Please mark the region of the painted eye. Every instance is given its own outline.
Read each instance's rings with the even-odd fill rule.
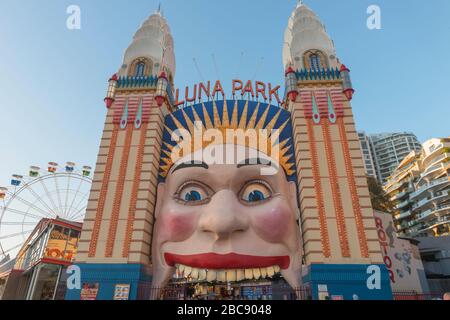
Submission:
[[[211,193],[208,187],[205,186],[198,183],[187,183],[180,188],[175,197],[180,201],[186,204],[198,205],[203,203],[209,199]]]
[[[256,204],[263,201],[270,199],[272,196],[272,191],[269,186],[265,182],[259,181],[253,181],[255,182],[250,182],[246,184],[241,193],[241,199],[247,203],[252,204]]]

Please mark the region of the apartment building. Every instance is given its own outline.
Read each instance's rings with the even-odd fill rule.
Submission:
[[[396,210],[394,214],[395,225],[399,236],[411,237],[434,236],[450,235],[450,137],[441,139],[432,139],[424,143],[421,153],[413,151],[404,159],[389,178],[384,188],[387,193],[396,204]]]

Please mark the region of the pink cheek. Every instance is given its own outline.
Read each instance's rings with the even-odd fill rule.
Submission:
[[[173,242],[179,242],[187,239],[195,232],[196,216],[195,212],[179,212],[172,210],[163,213],[161,217],[160,224],[160,233],[163,239]]]
[[[269,242],[281,242],[288,234],[291,225],[296,223],[288,207],[284,206],[278,206],[263,212],[265,213],[256,214],[253,219],[255,219],[253,223],[257,231],[261,237],[265,240]]]

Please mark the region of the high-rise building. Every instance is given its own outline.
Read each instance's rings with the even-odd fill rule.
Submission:
[[[384,187],[387,193],[396,204],[396,209],[394,216],[397,231],[400,236],[411,237],[450,235],[450,137],[442,139],[431,139],[423,144],[423,150],[419,153],[413,151],[403,160],[388,180]]]
[[[374,177],[372,178],[378,179],[378,176],[375,168],[374,157],[370,139],[365,133],[366,132],[358,132],[358,136],[360,141],[361,148],[364,164],[365,169],[367,176]]]
[[[422,146],[415,135],[413,133],[405,132],[400,133],[387,133],[370,135],[369,139],[371,143],[372,152],[374,156],[374,162],[379,182],[383,184],[393,172],[411,151],[420,152]]]

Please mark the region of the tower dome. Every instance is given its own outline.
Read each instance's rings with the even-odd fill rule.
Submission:
[[[309,63],[309,54],[318,54],[321,59],[319,60],[323,67],[336,67],[338,64],[336,58],[334,43],[327,33],[325,28],[318,17],[310,8],[300,1],[297,5],[290,18],[285,32],[283,52],[283,64],[285,67],[292,65],[295,69],[310,68],[315,67]]]
[[[149,17],[136,32],[130,45],[125,52],[122,69],[118,72],[120,76],[130,76],[157,75],[163,65],[166,72],[167,70],[173,79],[176,69],[174,50],[174,43],[169,26],[166,20],[159,11]]]

